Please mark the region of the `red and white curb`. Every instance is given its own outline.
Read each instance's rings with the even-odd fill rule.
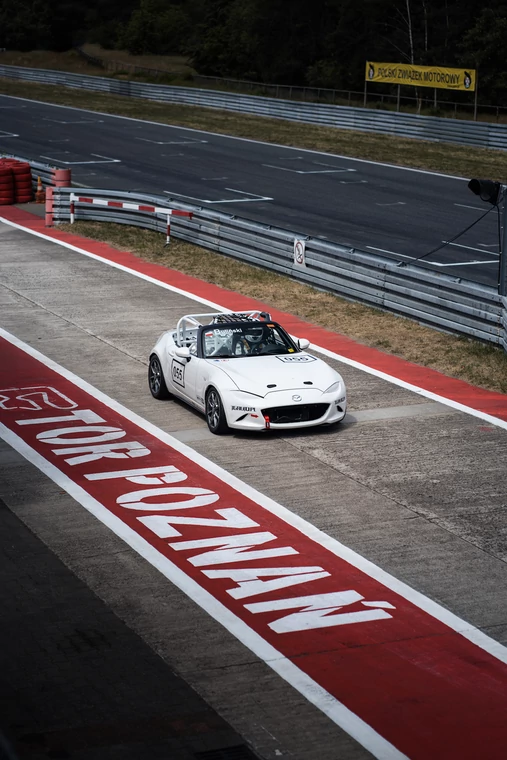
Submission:
[[[424,760],[431,757],[466,760],[499,757],[507,744],[507,649],[481,632],[239,480],[5,331],[0,329],[0,435],[5,441],[65,490],[247,646],[253,652],[377,758]]]

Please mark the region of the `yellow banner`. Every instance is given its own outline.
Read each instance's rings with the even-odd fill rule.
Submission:
[[[447,89],[456,90],[475,91],[476,85],[476,71],[472,69],[464,69],[429,66],[418,66],[409,64],[393,63],[383,63],[366,61],[365,80],[369,82],[379,82]]]

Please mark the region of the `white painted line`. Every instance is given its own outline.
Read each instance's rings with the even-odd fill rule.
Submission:
[[[175,192],[164,190],[163,192],[171,197],[184,198],[195,201],[199,203],[210,204],[225,204],[229,203],[252,202],[270,201],[275,200],[271,197],[254,195],[254,194],[230,188],[223,188],[235,193],[254,196],[251,198],[239,198],[216,200],[204,199]]]
[[[0,138],[7,138],[12,137],[16,138],[19,137],[19,134],[12,133],[5,131],[0,130]]]
[[[187,195],[176,191],[172,191],[164,190],[163,193],[168,195],[173,198],[183,198],[203,204],[211,204],[217,202],[212,200],[199,198],[194,196]]]
[[[490,264],[493,263],[498,264],[498,260],[473,260],[469,261],[450,263],[440,263],[436,264],[435,262],[428,262],[433,264],[431,265],[442,267],[440,268],[456,267],[460,266],[460,267],[472,265]]]
[[[95,114],[108,118],[125,120],[138,123],[140,129],[147,124],[155,125],[162,128],[177,129],[181,131],[210,135],[216,138],[238,141],[248,143],[267,145],[271,147],[277,147],[283,150],[302,152],[321,156],[323,155],[349,162],[361,163],[367,165],[380,166],[400,171],[404,171],[467,182],[470,180],[464,177],[397,165],[384,162],[379,162],[351,157],[343,155],[308,149],[304,149],[256,140],[189,128],[183,128],[152,121],[135,119],[136,118],[78,108],[74,107],[48,103],[14,96],[4,96],[17,100],[41,106],[77,111],[89,114]]]
[[[413,260],[417,259],[417,257],[411,256],[406,255],[389,250],[371,246],[366,246],[366,248],[371,250],[378,251],[378,252],[390,254],[397,257],[411,259],[409,260]]]
[[[286,167],[279,166],[268,164],[262,164],[263,167],[272,168],[278,170],[302,175],[313,174],[319,174],[342,173],[346,172],[357,171],[352,169],[343,168],[319,170],[298,170]]]
[[[415,393],[421,396],[441,403],[497,426],[507,430],[507,422],[491,415],[442,396],[344,356],[317,345],[311,345],[312,349],[341,362]],[[168,284],[125,266],[109,260],[78,247],[15,223],[0,216],[0,222],[26,233],[58,245],[127,273],[165,289],[182,295],[196,302],[209,306],[222,312],[229,312],[230,310],[216,303],[198,296],[192,293]]]
[[[471,265],[475,265],[497,263],[496,260],[482,260],[480,261],[476,260],[450,263],[446,264],[447,263],[436,262],[429,259],[425,259],[426,263],[430,264],[435,267],[443,268],[454,267],[461,267]],[[370,246],[366,246],[366,248],[384,253],[387,253],[397,257],[410,259],[411,260],[419,260],[419,257],[413,257],[387,250]],[[485,252],[477,248],[472,250],[479,250],[479,252],[484,253]],[[491,255],[497,255],[495,254],[488,254]],[[466,245],[461,247],[467,247]]]
[[[160,145],[186,145],[205,144],[209,142],[206,140],[197,140],[193,139],[187,140],[181,140],[161,141],[153,140],[145,138],[135,137],[136,140],[144,141],[150,143]]]
[[[239,199],[228,201],[221,201],[222,203],[229,202],[243,202],[262,201],[267,200],[271,201],[274,198],[266,196],[262,196],[231,188],[225,187],[225,190],[236,193],[244,195],[253,196],[250,198]]]
[[[480,248],[473,247],[462,244],[460,244],[443,240],[441,242],[451,246],[457,247],[469,250],[477,251],[483,253],[485,252]],[[499,256],[501,254],[494,252],[488,252],[489,255],[495,255]],[[488,247],[494,245],[498,245],[496,244],[489,244]],[[480,244],[479,245],[485,246],[488,244]]]
[[[375,203],[375,205],[380,206],[391,206],[406,205],[406,202],[402,202],[398,201],[399,202],[383,203]]]
[[[48,117],[42,117],[42,120],[65,125],[76,124],[89,124],[102,123],[105,121],[102,119],[88,119],[67,121],[52,119]]]
[[[318,165],[327,166],[334,169],[343,171],[352,172],[357,172],[357,169],[354,169],[342,167],[336,167],[336,165],[332,164],[328,164],[324,162],[314,161],[312,162],[316,165]]]
[[[104,160],[86,161],[66,161],[52,157],[41,155],[40,157],[53,162],[68,165],[85,165],[92,164],[115,163],[120,163],[122,160],[111,158],[106,157],[98,154],[89,154],[95,157]]]
[[[464,204],[454,203],[455,206],[464,208],[471,209],[479,211],[484,211],[484,208],[482,207],[476,207]]]

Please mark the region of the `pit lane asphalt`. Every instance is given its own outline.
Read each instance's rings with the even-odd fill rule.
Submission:
[[[0,150],[64,168],[71,168],[74,185],[163,195],[191,205],[235,215],[284,229],[301,236],[310,235],[405,262],[424,255],[419,264],[446,274],[496,286],[498,279],[498,220],[494,209],[465,235],[454,238],[490,208],[469,191],[463,179],[253,141],[48,104],[0,95],[1,117]],[[442,247],[444,240],[452,244]]]
[[[183,314],[203,311],[202,304],[5,225],[0,226],[0,322],[4,328],[164,430],[191,444],[194,449],[499,641],[507,645],[507,538],[505,465],[507,449],[507,431],[335,361],[329,362],[343,373],[349,392],[350,414],[347,424],[331,429],[256,436],[234,435],[219,438],[209,435],[203,418],[176,401],[158,402],[150,397],[146,381],[147,356],[157,336]],[[285,756],[299,760],[359,760],[370,755],[306,701],[228,633],[51,482],[8,447],[1,446],[0,496],[8,507],[108,608],[179,674],[267,760]]]

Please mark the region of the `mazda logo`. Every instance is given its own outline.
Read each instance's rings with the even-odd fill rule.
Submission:
[[[296,402],[300,402],[302,399],[303,398],[299,395],[293,395],[292,398],[293,401]]]

